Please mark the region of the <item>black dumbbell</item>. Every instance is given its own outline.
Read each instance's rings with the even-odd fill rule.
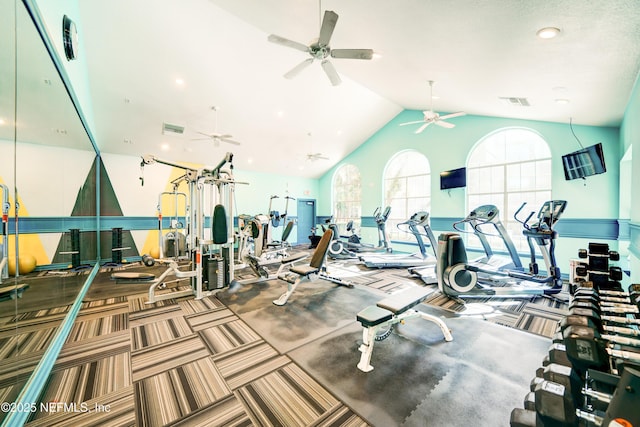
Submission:
[[[609,343],[625,345],[632,345],[637,344],[640,340],[635,340],[630,338],[607,335],[601,335],[597,329],[586,326],[575,325],[571,325],[564,329],[563,333],[567,355],[567,358],[571,361],[573,368],[583,373],[588,369],[600,370],[606,372],[611,368],[612,363],[611,357],[634,363],[640,363],[640,353],[612,348]]]
[[[155,259],[151,256],[147,254],[144,254],[142,257],[142,261],[145,266],[150,267],[154,266],[155,264]]]

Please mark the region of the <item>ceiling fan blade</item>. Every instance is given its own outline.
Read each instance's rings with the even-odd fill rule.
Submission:
[[[197,131],[196,133],[200,134],[201,135],[206,136],[208,138],[213,138],[214,136],[215,135],[208,134],[201,132]],[[202,137],[201,139],[203,139]]]
[[[208,140],[212,139],[212,138],[208,136],[209,137],[203,138],[192,138],[191,141],[195,141]]]
[[[331,57],[336,58],[354,59],[369,60],[373,58],[373,49],[335,49],[330,52]]]
[[[323,69],[327,75],[332,84],[332,85],[336,86],[340,84],[342,82],[340,77],[331,62],[327,60],[321,61],[321,65]]]
[[[420,120],[416,121],[413,121],[399,124],[399,126],[411,125],[413,124],[424,123],[424,120]]]
[[[237,141],[223,137],[220,137],[219,139],[224,142],[235,145],[241,145],[241,143]]]
[[[335,12],[327,10],[325,11],[321,26],[318,42],[319,46],[327,46],[329,43],[337,22],[338,16]]]
[[[444,121],[443,121],[440,119],[433,122],[433,123],[439,126],[446,128],[451,128],[455,127],[455,125],[451,123]]]
[[[310,65],[313,61],[315,59],[311,58],[308,58],[296,66],[284,75],[285,78],[290,79],[294,78],[297,75],[305,68]]]
[[[452,118],[466,115],[466,113],[464,112],[455,112],[457,113],[453,113],[442,116],[440,116],[440,120]]]
[[[309,47],[301,43],[290,40],[273,34],[268,36],[268,41],[298,50],[305,52],[309,52]]]
[[[423,132],[424,130],[431,122],[426,122],[428,123],[425,123],[414,132],[415,134],[419,134]]]

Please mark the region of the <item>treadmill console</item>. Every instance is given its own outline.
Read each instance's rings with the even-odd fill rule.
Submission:
[[[482,222],[489,222],[497,220],[499,217],[499,209],[494,205],[483,205],[476,208],[470,212],[466,219],[466,221],[478,220]]]
[[[429,213],[424,211],[420,211],[412,215],[409,220],[408,223],[419,226],[428,224],[429,214]]]

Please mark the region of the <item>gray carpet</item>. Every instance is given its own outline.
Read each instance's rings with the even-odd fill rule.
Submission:
[[[405,325],[397,325],[392,336],[381,342],[376,342],[371,363],[375,369],[369,373],[363,373],[356,368],[360,355],[358,347],[362,341],[362,328],[355,318],[357,312],[383,298],[383,294],[365,287],[344,288],[322,281],[301,284],[285,307],[276,307],[270,302],[286,289],[284,282],[273,281],[244,287],[234,294],[222,293],[219,298],[279,351],[286,354],[370,424],[376,426],[508,426],[511,409],[521,406],[529,384],[550,345],[549,339],[489,322],[474,316],[466,316],[425,305],[418,306],[421,311],[443,317],[454,335],[454,342],[445,342],[440,330],[435,324],[418,318],[409,320]]]

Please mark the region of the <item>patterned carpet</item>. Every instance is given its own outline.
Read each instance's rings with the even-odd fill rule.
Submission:
[[[28,426],[164,426],[168,425],[237,426],[249,425],[272,426],[360,426],[366,423],[287,357],[278,352],[213,296],[197,301],[193,299],[166,300],[152,305],[146,304],[147,296],[139,295],[85,303],[82,308],[49,378],[41,402],[50,405],[61,402],[67,404],[56,412],[38,411],[29,419]]]
[[[280,352],[214,296],[197,301],[192,298],[170,299],[147,305],[146,285],[127,288],[124,295],[99,298],[107,293],[118,294],[114,284],[102,279],[102,284],[86,299],[48,380],[41,401],[53,410],[34,412],[27,426],[164,426],[173,425],[196,426],[360,426],[368,423],[287,356]],[[15,399],[70,306],[63,306],[0,319],[0,398],[9,402]],[[508,301],[489,298],[467,302],[446,297],[436,290],[424,303],[455,313],[474,314],[491,322],[550,338],[565,309],[561,302],[541,297]],[[403,269],[368,269],[353,263],[335,262],[328,265],[330,274],[369,288],[381,294],[390,294],[422,283]],[[98,278],[111,274],[106,269]]]

